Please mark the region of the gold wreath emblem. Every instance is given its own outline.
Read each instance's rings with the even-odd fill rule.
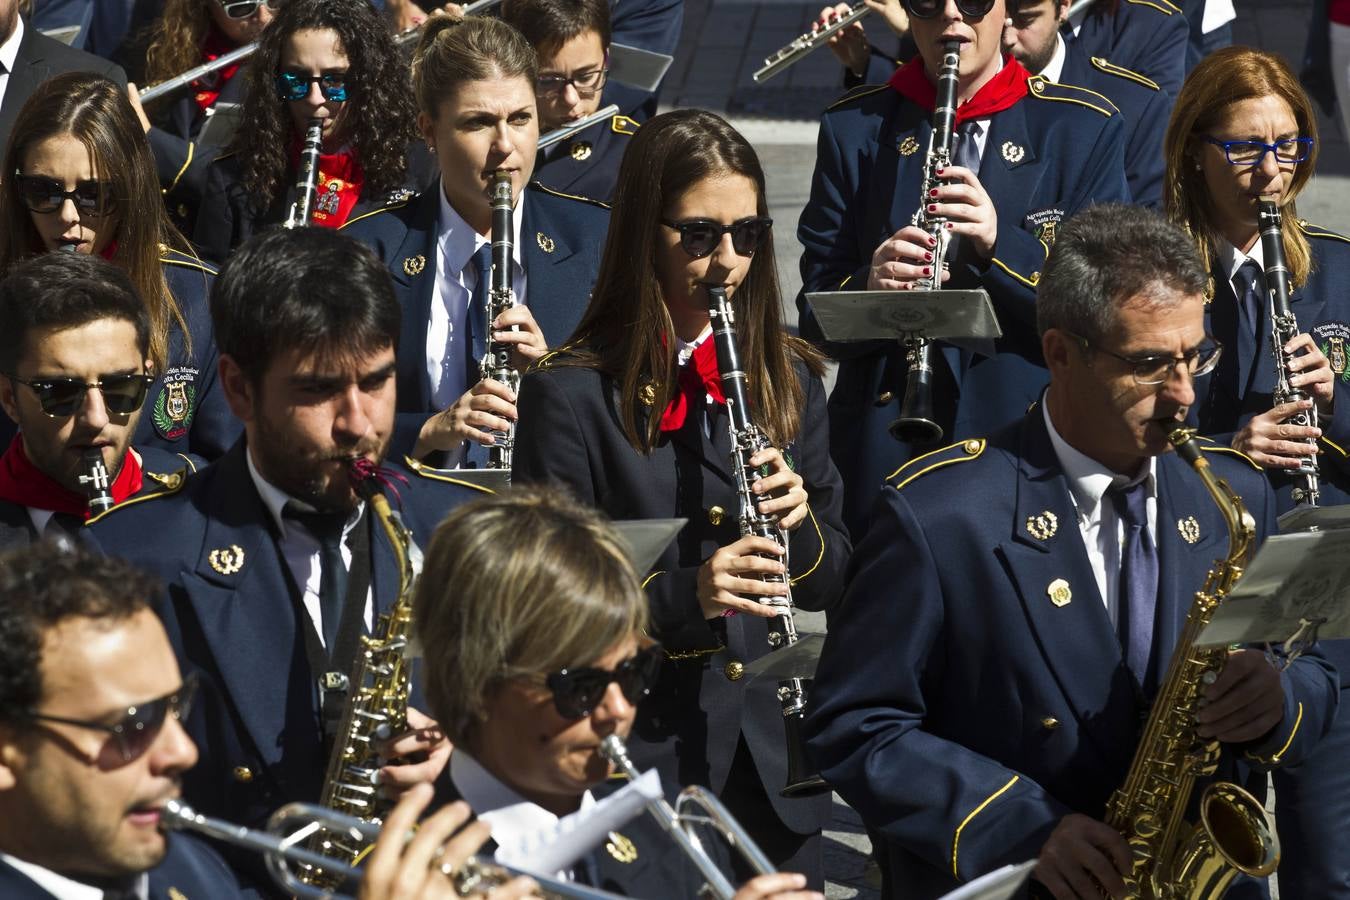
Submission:
[[[1201,536],[1200,527],[1198,522],[1194,516],[1190,516],[1177,520],[1177,528],[1182,538],[1189,544],[1193,544],[1199,541]]]
[[[589,142],[581,141],[572,145],[569,152],[571,157],[576,161],[585,161],[592,155],[592,146]]]
[[[1023,147],[1011,141],[1005,141],[1001,147],[1001,152],[1004,159],[1011,164],[1017,164],[1025,157],[1025,151]]]
[[[238,573],[243,567],[245,556],[244,550],[235,543],[226,548],[214,549],[208,554],[208,561],[213,570],[222,575],[232,575]]]
[[[421,273],[425,267],[426,261],[423,255],[418,254],[407,258],[403,262],[402,266],[404,273],[410,276],[415,276]]]
[[[1047,510],[1039,514],[1028,517],[1026,524],[1026,529],[1030,535],[1038,540],[1045,541],[1054,536],[1057,531],[1058,523],[1057,516],[1052,512]]]
[[[1047,588],[1047,593],[1052,603],[1057,607],[1063,607],[1070,603],[1072,598],[1072,592],[1068,582],[1062,578],[1057,578],[1050,583]]]
[[[541,232],[537,232],[536,239],[539,248],[546,253],[553,253],[555,249],[555,243],[553,239]]]
[[[897,150],[903,156],[908,157],[919,151],[920,145],[914,136],[906,136],[898,145]]]
[[[610,831],[608,835],[609,839],[605,846],[607,852],[617,861],[621,863],[633,863],[638,857],[638,850],[630,839],[617,832]]]

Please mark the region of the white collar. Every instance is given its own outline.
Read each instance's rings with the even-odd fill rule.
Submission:
[[[5,72],[12,74],[15,66],[20,45],[23,39],[25,31],[25,24],[22,16],[16,16],[16,24],[12,34],[0,47],[0,61],[4,66]]]
[[[1240,267],[1247,261],[1255,262],[1261,271],[1265,272],[1263,245],[1259,238],[1246,254],[1239,250],[1226,239],[1220,239],[1218,243],[1218,253],[1221,263],[1230,283],[1236,275]]]
[[[246,460],[248,472],[259,495],[277,527],[282,542],[287,541],[287,525],[283,512],[288,504],[303,511],[314,511],[313,506],[292,497],[265,479],[256,467],[252,458],[251,449],[246,447]],[[343,530],[344,537],[358,521],[365,505],[362,500],[349,516]]]
[[[517,847],[523,838],[529,838],[546,830],[555,828],[561,818],[524,798],[497,778],[462,748],[457,747],[450,757],[450,778],[455,788],[479,819],[489,824],[492,837],[499,847]],[[588,789],[581,797],[579,811],[587,811],[597,802]]]
[[[711,336],[712,330],[711,322],[709,322],[698,336],[692,342],[687,342],[676,336],[676,362],[678,366],[683,366],[688,362],[694,351],[706,341]]]
[[[0,859],[31,880],[59,900],[103,900],[105,893],[104,889],[67,877],[33,863],[27,862],[5,853],[0,853]],[[148,896],[148,873],[141,873],[132,888],[137,895],[143,898]]]
[[[1076,37],[1078,36],[1089,12],[1089,4],[1082,4],[1083,8],[1078,11],[1071,14],[1068,18],[1068,23],[1072,33]]]
[[[1052,421],[1048,403],[1043,403],[1043,416],[1054,451],[1070,487],[1071,493],[1080,516],[1090,521],[1098,517],[1101,500],[1109,489],[1135,484],[1142,481],[1146,482],[1146,491],[1150,497],[1156,496],[1156,457],[1150,457],[1140,473],[1131,478],[1112,471],[1097,461],[1080,452],[1065,441],[1056,429]]]
[[[1057,30],[1056,35],[1056,49],[1050,60],[1039,73],[1033,73],[1040,75],[1049,81],[1057,83],[1061,80],[1063,68],[1067,57],[1066,44],[1061,35]]]
[[[438,178],[435,189],[439,198],[438,227],[438,251],[440,255],[441,277],[455,279],[469,264],[474,254],[481,245],[489,243],[490,238],[477,233],[452,206],[446,195],[443,182]],[[512,251],[512,259],[523,271],[522,243],[521,238],[524,207],[527,201],[527,191],[522,191],[513,211],[513,227],[515,239]]]

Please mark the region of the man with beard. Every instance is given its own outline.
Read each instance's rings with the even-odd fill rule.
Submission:
[[[188,471],[195,467],[191,458],[152,447],[134,449],[130,446],[153,375],[149,368],[149,324],[146,309],[123,270],[97,256],[67,253],[41,255],[16,266],[0,284],[0,406],[21,430],[0,456],[0,548],[27,544],[48,533],[76,534],[91,515],[91,496],[118,503],[180,488]]]
[[[330,741],[345,701],[345,678],[362,637],[398,598],[399,572],[394,550],[353,486],[352,471],[382,464],[390,442],[395,413],[395,356],[402,316],[387,271],[361,244],[327,229],[296,229],[258,235],[235,252],[214,285],[210,307],[220,354],[220,381],[246,432],[236,447],[170,499],[127,507],[101,520],[89,531],[106,552],[136,561],[167,582],[169,599],[160,610],[176,650],[203,674],[202,713],[191,723],[203,760],[185,779],[187,797],[203,812],[256,827],[284,802],[319,798]],[[447,511],[480,491],[419,468],[392,463],[374,474],[418,541],[423,543]],[[439,771],[448,750],[431,721],[409,709],[413,731],[393,739],[384,757],[412,756],[420,762],[383,767],[376,779],[382,791],[397,790]]]

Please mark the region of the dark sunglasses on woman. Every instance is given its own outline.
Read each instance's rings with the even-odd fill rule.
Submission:
[[[265,6],[270,11],[275,12],[280,8],[281,0],[218,0],[221,9],[230,19],[243,20],[249,18],[257,12],[259,7]]]
[[[546,676],[546,684],[552,692],[555,709],[563,718],[574,720],[586,717],[600,704],[611,682],[617,683],[629,704],[635,704],[649,694],[659,672],[664,655],[659,647],[651,646],[639,651],[632,657],[622,662],[613,670],[584,667],[564,669]]]
[[[311,85],[319,83],[321,93],[325,100],[333,102],[342,102],[348,99],[347,73],[343,72],[312,75],[289,72],[283,72],[277,75],[275,83],[279,99],[289,102],[303,100],[309,94]]]
[[[51,177],[24,175],[16,171],[14,177],[15,189],[21,201],[32,213],[47,214],[58,212],[67,199],[71,200],[81,215],[97,218],[105,216],[114,210],[116,204],[111,183],[106,181],[92,180],[79,181],[73,190],[66,191],[63,183]]]
[[[676,221],[661,219],[662,224],[679,232],[681,248],[694,259],[702,258],[713,252],[724,234],[731,234],[734,251],[740,256],[751,256],[769,232],[773,221],[765,215],[741,220],[725,226],[708,219],[691,219]]]
[[[189,675],[178,690],[168,695],[129,707],[115,724],[50,715],[29,710],[25,717],[32,721],[56,723],[104,732],[110,735],[117,745],[124,763],[138,758],[148,750],[161,732],[169,714],[181,723],[189,716],[197,688],[196,675]]]
[[[44,414],[53,418],[63,418],[73,415],[83,405],[87,391],[94,387],[101,392],[105,409],[109,415],[127,415],[141,409],[154,376],[146,374],[118,374],[100,376],[99,380],[91,383],[72,378],[24,379],[14,375],[7,376],[14,382],[25,385],[34,391]]]
[[[912,16],[920,19],[930,19],[939,16],[946,7],[946,0],[903,0],[903,5],[908,13]],[[956,5],[961,14],[968,18],[981,18],[989,13],[993,6],[995,0],[956,0]]]

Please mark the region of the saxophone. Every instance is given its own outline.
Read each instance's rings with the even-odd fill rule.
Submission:
[[[491,185],[491,243],[492,253],[491,284],[487,296],[486,322],[488,329],[485,352],[480,364],[480,378],[495,380],[505,385],[514,393],[519,391],[521,377],[519,371],[511,365],[512,345],[492,340],[491,322],[516,304],[513,288],[513,253],[514,235],[512,182],[509,172],[498,171],[493,175]],[[492,432],[495,441],[488,449],[487,468],[511,471],[515,430],[513,425],[505,432]]]
[[[1251,555],[1255,538],[1255,521],[1226,481],[1214,475],[1194,442],[1192,429],[1176,428],[1168,437],[1180,457],[1194,468],[1224,516],[1229,534],[1228,556],[1215,561],[1191,607],[1125,782],[1108,803],[1106,822],[1125,837],[1132,851],[1132,874],[1125,880],[1131,897],[1146,900],[1219,900],[1239,873],[1263,878],[1276,870],[1280,855],[1278,842],[1262,804],[1240,786],[1223,782],[1210,783],[1200,795],[1198,824],[1183,820],[1197,778],[1214,773],[1220,756],[1219,743],[1198,738],[1193,721],[1203,687],[1214,682],[1226,658],[1227,648],[1198,648],[1198,637],[1241,577]]]
[[[319,161],[321,149],[323,120],[316,118],[310,120],[301,152],[295,187],[298,196],[291,206],[284,227],[288,229],[311,226],[319,174]]]
[[[381,617],[371,635],[362,638],[362,645],[348,677],[347,698],[329,759],[320,800],[322,807],[378,825],[393,804],[378,794],[377,776],[381,761],[375,744],[407,729],[407,707],[410,688],[410,665],[404,654],[411,638],[413,596],[422,567],[422,554],[406,524],[381,491],[381,476],[363,459],[352,464],[352,480],[358,493],[365,499],[394,550],[400,576],[397,600]],[[309,837],[309,848],[348,868],[359,862],[373,844],[373,837],[363,837],[350,830],[334,831],[316,827]],[[306,866],[298,877],[315,887],[336,888],[345,880],[341,874]]]
[[[783,548],[784,574],[763,576],[764,581],[779,581],[787,586],[787,596],[760,598],[763,604],[775,607],[779,612],[771,621],[767,642],[775,649],[790,647],[799,640],[794,620],[786,542],[778,526],[776,517],[764,515],[757,511],[758,496],[751,490],[756,476],[769,473],[751,466],[748,461],[757,452],[770,446],[767,436],[751,419],[746,394],[746,374],[741,368],[734,324],[734,314],[724,288],[719,286],[708,286],[709,308],[719,372],[726,397],[733,469],[739,502],[740,534],[768,538]],[[785,787],[780,792],[783,797],[809,796],[829,789],[824,780],[808,760],[801,728],[805,713],[808,681],[798,676],[778,683],[777,693],[785,721],[788,771]]]

